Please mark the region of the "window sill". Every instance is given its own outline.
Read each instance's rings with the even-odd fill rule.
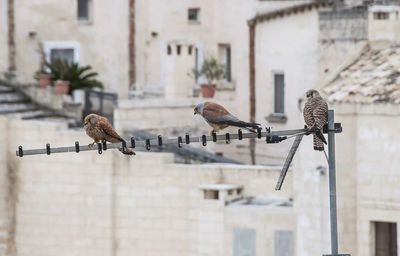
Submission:
[[[202,23],[200,21],[196,21],[194,20],[190,21],[189,19],[188,24],[191,25],[199,25]]]
[[[92,22],[89,20],[78,20],[78,24],[81,25],[92,25]]]
[[[267,122],[274,123],[286,123],[287,121],[287,116],[283,113],[271,113],[270,115],[265,117],[265,119]]]

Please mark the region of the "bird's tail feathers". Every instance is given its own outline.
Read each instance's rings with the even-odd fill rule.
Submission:
[[[229,122],[225,122],[229,125],[240,127],[244,128],[245,129],[249,130],[249,128],[255,128],[255,129],[259,128],[260,124],[256,123],[252,123],[241,121],[227,121]]]
[[[242,127],[245,129],[251,132],[256,133],[257,133],[257,131],[251,128],[246,127]]]
[[[124,154],[127,155],[136,155],[136,153],[134,151],[127,147],[126,147],[125,151],[122,147],[118,149],[120,150],[119,151]],[[121,142],[125,142],[126,144],[126,141],[124,139],[120,138],[117,139],[121,141]]]
[[[118,148],[120,152],[126,155],[136,155],[136,153],[129,148],[126,148],[125,152],[123,149],[124,148]]]
[[[322,132],[320,131],[322,130],[317,130],[319,131],[315,132],[315,135],[325,144],[327,144],[327,142]]]

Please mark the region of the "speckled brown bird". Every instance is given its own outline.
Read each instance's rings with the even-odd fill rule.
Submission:
[[[108,119],[99,115],[95,114],[90,114],[85,117],[84,122],[84,127],[88,136],[92,138],[95,141],[88,146],[90,147],[94,145],[94,144],[99,142],[105,140],[112,143],[125,142],[117,133],[113,128]],[[127,147],[125,151],[121,148],[118,149],[124,154],[131,155],[135,155],[135,152],[128,148]]]
[[[322,130],[324,125],[327,124],[328,106],[327,102],[322,98],[317,90],[312,89],[308,90],[306,94],[307,100],[304,107],[303,114],[305,122],[307,125],[308,132],[313,133],[313,138],[314,150],[323,151],[324,149],[324,143],[327,144],[325,137],[323,135]]]
[[[252,132],[257,132],[253,130],[258,128],[260,124],[256,123],[250,123],[239,120],[238,118],[231,114],[222,106],[216,103],[210,102],[205,102],[197,105],[194,109],[194,114],[200,114],[213,129],[210,132],[211,136],[213,132],[217,132],[220,130],[224,129],[229,126],[241,127]]]

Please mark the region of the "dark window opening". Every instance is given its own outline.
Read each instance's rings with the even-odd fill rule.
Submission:
[[[198,22],[199,20],[199,13],[200,9],[198,8],[191,8],[189,9],[188,10],[188,20],[191,22]]]
[[[219,50],[219,59],[220,63],[224,65],[225,69],[225,77],[226,81],[230,82],[231,80],[231,48],[229,44],[219,44],[218,48]]]
[[[78,15],[78,20],[81,21],[89,21],[89,0],[78,0],[78,11],[77,9]]]
[[[181,51],[181,46],[179,45],[177,45],[177,55],[180,55]]]
[[[204,190],[204,199],[208,199],[217,200],[219,199],[219,194],[217,190]]]
[[[169,44],[167,47],[167,54],[170,55],[171,55],[172,51],[171,47]]]
[[[199,70],[199,51],[197,47],[195,49],[195,70]],[[197,76],[195,76],[195,82],[198,83],[199,77]]]
[[[193,47],[194,46],[189,46],[188,49],[188,54],[191,55],[192,55]]]
[[[397,225],[396,223],[384,222],[374,222],[375,228],[375,256],[397,256]]]
[[[284,75],[282,74],[274,74],[274,112],[277,113],[284,113]]]
[[[387,12],[374,12],[373,15],[374,19],[379,20],[385,20],[389,19],[389,13]]]

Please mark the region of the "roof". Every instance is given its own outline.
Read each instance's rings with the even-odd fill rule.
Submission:
[[[334,1],[332,1],[326,0],[328,1],[322,0],[324,1],[316,1],[309,3],[305,3],[288,7],[268,12],[264,13],[258,14],[256,16],[249,20],[249,24],[253,24],[270,20],[289,15],[303,12],[312,10],[314,8],[326,7],[331,6],[333,5]]]
[[[336,79],[321,90],[329,102],[364,103],[389,103],[400,104],[400,47],[392,47],[382,50],[375,50],[368,48],[355,62],[339,73]]]

